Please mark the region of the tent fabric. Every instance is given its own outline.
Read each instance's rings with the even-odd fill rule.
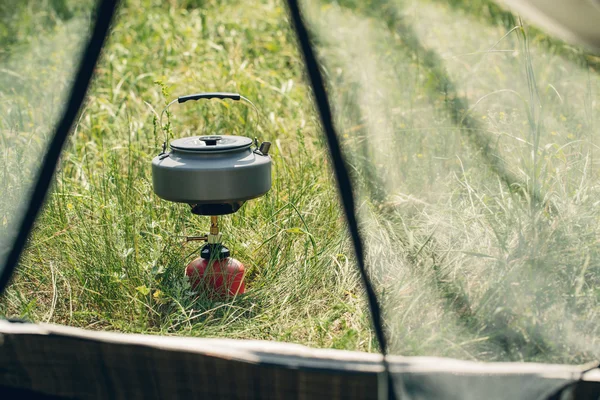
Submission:
[[[105,398],[218,398],[267,399],[272,398],[309,399],[378,399],[377,384],[382,371],[381,355],[337,350],[313,349],[299,345],[273,342],[152,336],[91,331],[48,324],[33,324],[2,321],[0,327],[3,343],[0,349],[0,387],[28,390],[44,395],[86,399]],[[389,361],[395,383],[402,382],[397,391],[404,399],[546,399],[570,385],[575,385],[583,376],[586,367],[524,363],[482,363],[432,357],[412,357],[390,356]],[[600,393],[600,380],[588,380],[589,395],[576,398],[595,399]],[[571,386],[572,394],[578,386]]]
[[[576,44],[582,44],[596,50],[600,49],[600,31],[597,26],[597,22],[600,17],[600,3],[596,0],[570,0],[566,1],[534,0],[523,1],[513,0],[508,0],[507,3],[517,12],[522,14],[555,35],[565,39]]]
[[[546,39],[532,40],[531,31],[513,18],[491,27],[436,1],[373,0],[368,2],[310,0],[299,4],[288,1],[325,131],[379,342],[385,356],[330,353],[273,345],[226,341],[222,342],[95,333],[43,325],[0,323],[0,386],[10,390],[33,390],[41,395],[91,398],[128,397],[139,393],[189,396],[189,390],[206,396],[260,398],[370,398],[395,397],[421,399],[442,398],[598,398],[597,376],[585,373],[598,365],[568,366],[599,359],[597,307],[598,248],[595,207],[596,181],[595,95],[600,82],[585,60]],[[17,191],[2,200],[3,227],[0,233],[0,260],[5,264],[0,280],[2,290],[16,264],[46,194],[65,139],[80,108],[118,2],[103,0],[60,120],[54,115],[45,122],[58,120],[53,137],[47,134],[34,145],[5,136],[4,162],[11,151],[27,155],[26,166],[11,163],[8,183],[21,181]],[[539,364],[486,364],[478,361],[535,361]],[[453,358],[386,356],[390,353]],[[15,200],[30,195],[27,208]],[[17,175],[16,171],[38,176],[36,180]],[[63,89],[59,104],[67,98]],[[475,63],[464,59],[476,55]]]

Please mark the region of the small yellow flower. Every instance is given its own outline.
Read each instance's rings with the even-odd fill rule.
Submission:
[[[504,112],[500,112],[499,115],[500,119],[504,119],[505,115],[505,114]]]
[[[555,131],[551,131],[551,135],[554,136],[558,135],[557,134],[557,132]]]
[[[417,155],[418,158],[423,158],[423,154],[419,153]]]
[[[73,208],[73,207],[72,203],[68,203],[67,205],[67,209],[70,210],[74,209]]]
[[[567,120],[566,115],[565,117],[562,113],[560,116],[561,121],[563,121],[563,122]]]
[[[485,120],[486,118],[487,120],[487,116],[482,116],[481,118]]]
[[[575,139],[575,135],[571,133],[568,133],[567,136],[567,138],[573,140],[571,139]]]

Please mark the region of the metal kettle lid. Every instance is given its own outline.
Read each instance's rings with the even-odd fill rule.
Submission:
[[[253,141],[249,138],[240,136],[220,135],[212,135],[208,136],[197,136],[175,139],[170,144],[171,150],[196,153],[211,153],[226,152],[245,149],[250,147]]]

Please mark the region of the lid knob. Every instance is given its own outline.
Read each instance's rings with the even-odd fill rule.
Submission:
[[[219,136],[203,136],[198,139],[202,141],[208,146],[213,146],[217,145],[217,141],[220,141],[222,138]]]

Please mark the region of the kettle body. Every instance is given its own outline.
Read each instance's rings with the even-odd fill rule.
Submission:
[[[165,200],[190,204],[194,213],[201,215],[220,215],[234,213],[248,200],[262,196],[271,189],[271,157],[257,149],[252,149],[252,140],[246,137],[223,135],[195,136],[177,139],[170,143],[171,152],[157,155],[152,162],[152,173],[154,192],[161,198]]]

